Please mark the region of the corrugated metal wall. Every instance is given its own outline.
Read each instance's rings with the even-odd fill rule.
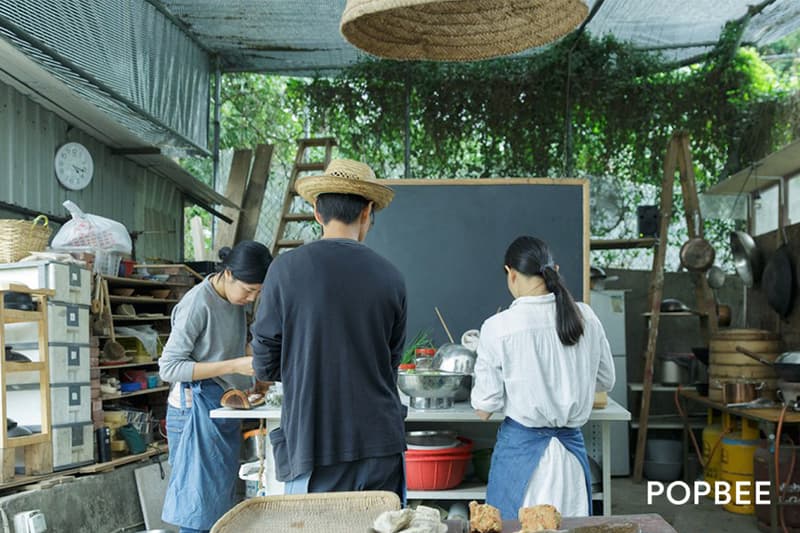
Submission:
[[[0,200],[38,211],[66,216],[66,211],[61,204],[69,198],[85,211],[114,219],[124,224],[131,231],[166,232],[170,233],[145,233],[137,241],[137,258],[154,257],[175,260],[180,260],[182,205],[181,195],[169,181],[122,157],[112,155],[109,148],[66,122],[8,85],[0,83]],[[66,141],[77,141],[83,143],[93,156],[95,168],[93,182],[83,191],[68,191],[57,182],[53,168],[53,160],[56,149]],[[15,215],[0,213],[4,217]]]

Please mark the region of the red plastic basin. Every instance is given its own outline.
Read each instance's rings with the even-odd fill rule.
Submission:
[[[406,467],[406,482],[408,490],[444,490],[456,487],[462,482],[467,466],[471,460],[472,441],[462,437],[458,438],[464,443],[460,446],[437,450],[407,450],[405,455]]]

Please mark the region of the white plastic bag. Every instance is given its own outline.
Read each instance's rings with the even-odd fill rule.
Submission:
[[[132,242],[127,230],[124,225],[116,221],[96,215],[85,213],[72,201],[66,200],[63,204],[73,217],[63,225],[53,239],[51,245],[52,249],[80,249],[84,250],[89,249],[118,252],[124,254],[130,254],[132,249]]]

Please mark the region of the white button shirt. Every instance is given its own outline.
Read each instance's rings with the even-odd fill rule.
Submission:
[[[486,320],[481,329],[475,368],[475,382],[471,395],[472,407],[486,412],[501,413],[528,427],[581,427],[587,422],[591,413],[595,392],[611,390],[616,382],[612,354],[602,326],[590,307],[582,303],[577,304],[584,320],[584,331],[577,344],[564,347],[557,334],[555,295],[549,294],[516,298],[508,309]],[[586,516],[588,512],[583,471],[577,459],[554,437],[528,483],[524,505],[549,504],[556,506],[564,516]]]

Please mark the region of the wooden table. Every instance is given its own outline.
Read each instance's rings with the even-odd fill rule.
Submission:
[[[592,410],[589,420],[601,423],[602,439],[602,496],[604,515],[610,515],[612,506],[611,481],[611,435],[610,423],[614,421],[630,421],[631,414],[610,397],[605,408]],[[504,417],[497,415],[488,421],[482,421],[474,412],[468,402],[457,402],[452,408],[423,410],[409,408],[406,422],[466,422],[480,424],[499,424]],[[263,405],[250,410],[241,410],[226,408],[219,408],[211,411],[211,418],[261,419],[265,421],[265,426],[268,432],[280,425],[281,409]],[[486,485],[443,491],[409,492],[409,498],[421,498],[459,500],[484,500]],[[283,494],[283,484],[277,481],[271,458],[272,452],[270,441],[266,439],[265,447],[267,459],[265,467],[267,479],[267,494]]]
[[[695,390],[680,390],[680,395],[684,400],[696,403],[718,411],[757,422],[761,430],[767,436],[768,448],[774,459],[776,430],[782,409],[778,408],[729,408],[724,404],[709,400],[708,397],[702,396]],[[782,505],[778,493],[778,485],[775,481],[777,476],[774,460],[768,460],[768,469],[770,488],[770,533],[778,533],[779,529],[778,508]],[[800,424],[800,413],[787,409],[783,420],[783,424]],[[684,442],[686,445],[689,428],[684,426]],[[684,468],[686,465],[686,446],[684,446]]]
[[[637,524],[640,528],[642,533],[678,533],[675,529],[658,514],[639,514],[637,515],[624,515],[605,517],[567,518],[562,520],[561,530],[567,530],[574,528],[585,526],[593,526],[632,523]],[[513,533],[520,530],[520,525],[518,521],[503,521],[503,533]],[[459,521],[446,521],[448,528],[448,533],[463,533],[463,522]]]

